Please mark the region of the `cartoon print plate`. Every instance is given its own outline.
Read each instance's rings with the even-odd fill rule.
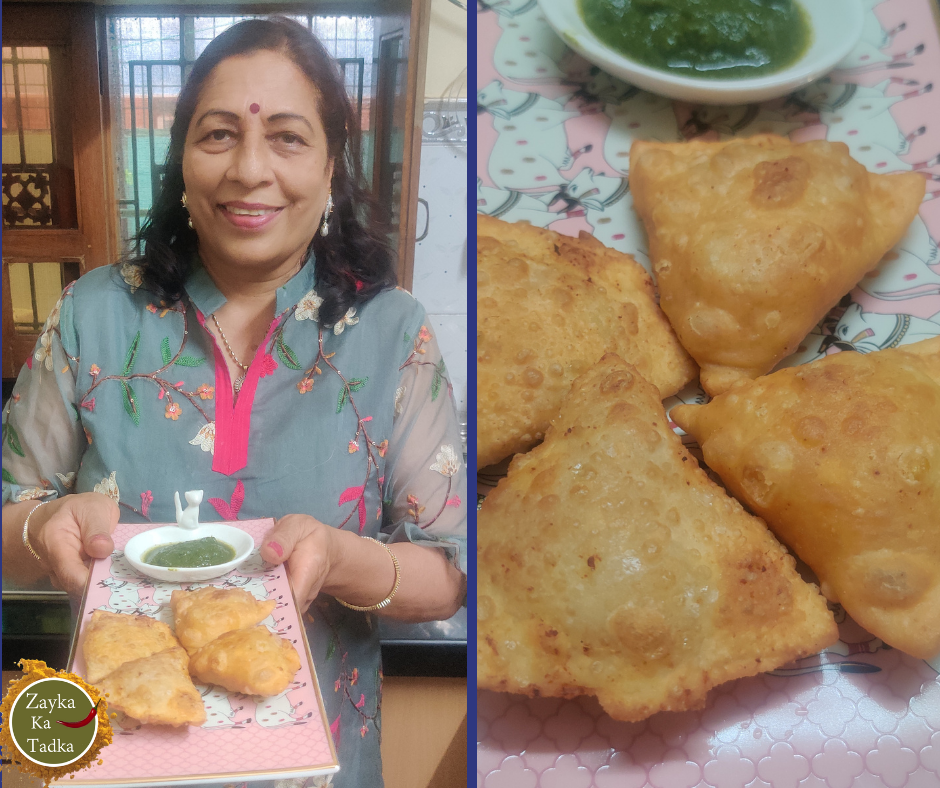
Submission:
[[[173,626],[170,598],[172,591],[198,587],[243,588],[259,599],[276,599],[278,603],[272,615],[260,623],[292,642],[301,657],[301,669],[285,693],[269,698],[247,696],[210,685],[196,684],[206,708],[207,721],[202,727],[174,728],[168,726],[132,725],[121,712],[114,720],[114,740],[102,753],[102,763],[79,773],[68,785],[138,785],[156,786],[258,779],[293,778],[334,773],[339,767],[301,617],[296,607],[285,567],[263,563],[258,550],[263,535],[273,526],[270,518],[224,523],[249,533],[256,546],[249,559],[236,570],[207,582],[171,583],[140,576],[131,566],[122,552],[129,538],[164,524],[119,525],[113,535],[115,551],[110,558],[94,562],[83,600],[78,634],[73,642],[69,669],[83,675],[82,643],[86,624],[94,610],[149,616]]]
[[[940,96],[940,43],[932,0],[865,0],[862,39],[833,73],[786,97],[760,104],[718,107],[672,102],[611,77],[572,52],[552,30],[535,0],[481,1],[478,17],[478,211],[510,221],[525,221],[569,235],[587,231],[650,268],[646,235],[633,209],[627,176],[631,140],[723,139],[770,131],[798,141],[825,139],[847,143],[852,155],[872,172],[919,171],[927,178],[927,196],[907,235],[806,338],[797,352],[779,366],[791,366],[844,350],[866,352],[906,344],[940,334]],[[936,788],[940,781],[940,661],[929,664],[890,649],[836,609],[842,639],[834,647],[778,671],[726,684],[712,692],[704,711],[658,714],[639,724],[613,722],[592,699],[534,699],[485,691],[478,694],[478,788],[797,788]],[[701,389],[693,384],[664,404],[707,401]],[[505,472],[505,466],[481,473],[478,492],[483,495]]]

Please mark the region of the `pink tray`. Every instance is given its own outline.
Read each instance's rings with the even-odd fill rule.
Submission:
[[[271,566],[262,562],[257,551],[262,537],[273,525],[273,519],[226,522],[253,535],[256,551],[239,569],[209,581],[181,584],[157,581],[137,574],[123,556],[124,545],[134,535],[165,524],[119,525],[113,535],[115,551],[110,558],[94,562],[83,601],[79,632],[72,646],[69,669],[84,676],[84,662],[81,654],[85,625],[95,609],[150,616],[173,625],[170,597],[173,590],[209,586],[243,588],[259,599],[278,599],[278,605],[270,617],[261,623],[291,641],[301,655],[302,666],[290,688],[272,699],[232,693],[218,687],[196,684],[203,696],[208,719],[201,728],[145,725],[123,728],[121,713],[115,721],[113,742],[101,752],[102,766],[94,765],[59,785],[155,786],[324,775],[338,771],[339,767],[306,637],[284,566]]]

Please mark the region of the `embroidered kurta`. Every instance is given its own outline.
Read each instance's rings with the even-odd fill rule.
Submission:
[[[50,315],[30,362],[22,370],[3,418],[3,502],[50,498],[74,492],[98,491],[119,502],[122,522],[175,522],[174,491],[204,489],[203,521],[279,517],[293,513],[308,514],[332,526],[390,542],[407,541],[441,549],[465,571],[466,481],[456,414],[444,363],[422,306],[401,289],[386,290],[333,326],[320,325],[313,259],[276,292],[275,320],[253,359],[236,400],[222,351],[204,323],[226,300],[201,266],[188,278],[183,301],[166,306],[140,287],[139,270],[133,266],[96,268],[68,287]],[[322,595],[304,618],[341,766],[333,786],[381,786],[381,664],[375,617],[344,608]]]

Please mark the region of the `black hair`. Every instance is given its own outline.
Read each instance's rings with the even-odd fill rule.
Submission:
[[[360,121],[347,96],[339,68],[317,38],[301,24],[282,16],[240,21],[211,41],[195,63],[179,97],[170,137],[163,182],[150,213],[136,237],[135,254],[128,261],[140,266],[142,287],[168,303],[180,300],[198,245],[197,235],[188,225],[188,212],[180,205],[184,187],[182,165],[185,140],[204,83],[218,64],[228,58],[268,50],[286,55],[317,88],[319,116],[325,130],[329,157],[335,161],[331,186],[334,205],[327,237],[313,227],[310,248],[316,256],[316,289],[323,301],[319,310],[321,324],[330,325],[339,321],[351,306],[362,304],[384,289],[396,285],[394,259],[380,227],[376,224],[374,203],[364,185],[360,155]]]

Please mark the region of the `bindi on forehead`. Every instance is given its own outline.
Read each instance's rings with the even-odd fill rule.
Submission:
[[[260,111],[260,105],[257,103],[252,103],[249,108],[251,114],[258,114]]]

